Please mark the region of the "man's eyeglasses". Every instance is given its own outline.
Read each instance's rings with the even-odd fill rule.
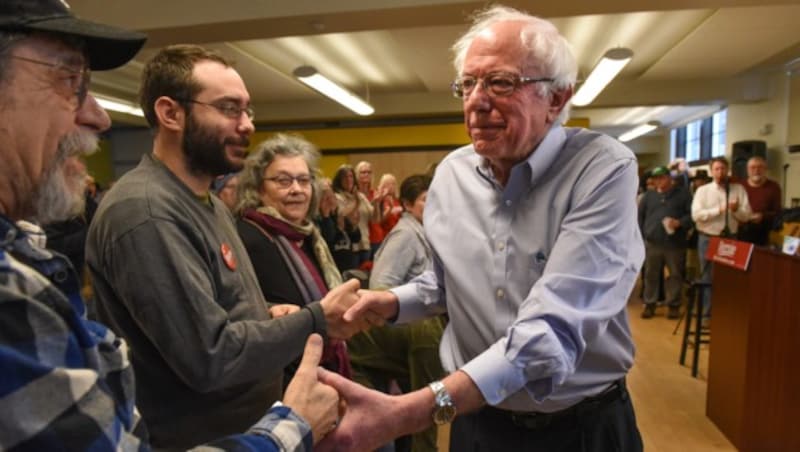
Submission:
[[[269,177],[265,178],[265,180],[270,181],[276,183],[279,187],[284,188],[288,188],[296,181],[298,185],[302,188],[306,188],[310,186],[313,179],[311,176],[307,175],[291,176],[287,174],[281,174],[277,176]]]
[[[462,76],[456,79],[450,86],[455,97],[462,98],[469,96],[479,83],[486,92],[495,97],[502,97],[509,96],[522,85],[531,83],[548,82],[553,82],[554,78],[540,78],[524,77],[509,73],[500,72],[489,74],[483,77],[466,76]]]
[[[67,63],[53,63],[25,57],[10,54],[11,58],[48,67],[62,74],[68,74],[59,78],[67,82],[71,93],[75,95],[78,101],[76,110],[81,108],[88,94],[91,77],[91,70],[87,67],[78,70],[74,67],[70,67]]]
[[[241,107],[233,101],[221,101],[208,103],[189,99],[182,99],[182,101],[196,104],[209,106],[214,108],[224,115],[226,117],[232,119],[239,119],[244,112],[251,121],[254,120],[255,114],[254,110],[251,106]]]

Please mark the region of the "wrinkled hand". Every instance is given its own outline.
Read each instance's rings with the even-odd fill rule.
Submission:
[[[299,311],[300,307],[296,305],[288,304],[280,304],[276,305],[272,305],[269,309],[269,312],[272,318],[279,318]]]
[[[386,320],[396,317],[399,309],[397,297],[391,291],[358,290],[358,301],[351,307],[347,311],[344,315],[344,319],[349,322],[358,321],[364,321],[373,326],[379,326],[384,324]]]
[[[409,433],[403,430],[403,423],[400,419],[400,410],[399,397],[389,395],[369,389],[336,374],[320,368],[318,372],[319,380],[335,388],[346,403],[346,408],[338,426],[315,447],[315,451],[330,452],[361,451],[374,450],[396,437]]]
[[[356,279],[351,279],[330,291],[320,302],[326,319],[328,336],[334,339],[347,339],[359,332],[369,328],[370,324],[364,320],[346,321],[343,317],[344,313],[358,300],[358,296],[357,292],[360,287],[360,282]]]
[[[317,371],[323,351],[323,340],[319,334],[311,334],[308,339],[302,359],[298,369],[288,386],[285,393],[283,403],[289,407],[309,423],[312,429],[313,439],[315,444],[336,427],[339,416],[339,397],[335,389],[319,381]]]
[[[761,223],[763,220],[763,214],[758,212],[754,213],[753,213],[750,219],[751,222],[757,224]]]

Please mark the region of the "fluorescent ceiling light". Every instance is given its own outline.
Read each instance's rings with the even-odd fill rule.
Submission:
[[[139,107],[125,101],[118,99],[116,99],[94,93],[91,94],[97,101],[100,106],[107,110],[119,112],[141,117],[144,117],[143,111]]]
[[[596,97],[611,81],[632,59],[633,53],[629,48],[615,48],[606,52],[579,89],[573,97],[571,103],[576,106],[585,106],[591,103]]]
[[[656,121],[650,121],[650,122],[640,125],[624,133],[618,137],[619,141],[626,142],[648,133],[661,126],[660,122]]]
[[[300,81],[322,94],[344,106],[354,112],[363,116],[374,114],[374,108],[354,94],[338,85],[322,75],[314,68],[310,66],[300,66],[292,72]]]

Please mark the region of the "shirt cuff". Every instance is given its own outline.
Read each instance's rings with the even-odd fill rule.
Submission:
[[[430,316],[424,303],[418,301],[422,298],[417,292],[417,285],[412,283],[403,285],[390,290],[398,299],[398,314],[396,318],[392,323],[402,324],[418,320],[424,319]]]
[[[312,333],[317,333],[321,335],[324,341],[328,339],[327,330],[327,325],[323,309],[320,302],[314,302],[303,306],[302,310],[307,310],[311,314],[312,328]]]
[[[469,375],[481,392],[488,404],[497,405],[524,387],[527,382],[524,371],[516,367],[506,359],[503,340],[496,342],[485,351],[467,363],[460,369]]]
[[[300,416],[289,408],[278,401],[270,409],[264,417],[251,427],[248,433],[269,437],[277,443],[280,450],[302,452],[307,451],[311,451],[313,446],[313,437],[310,425]]]

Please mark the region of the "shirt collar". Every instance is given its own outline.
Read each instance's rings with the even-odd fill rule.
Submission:
[[[566,142],[566,132],[561,125],[553,125],[540,143],[526,159],[513,167],[507,184],[504,189],[499,185],[491,172],[488,160],[482,157],[480,163],[476,169],[479,175],[503,192],[503,199],[507,204],[514,203],[531,187],[539,180],[552,165]]]

